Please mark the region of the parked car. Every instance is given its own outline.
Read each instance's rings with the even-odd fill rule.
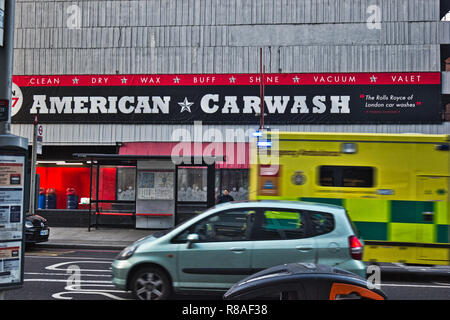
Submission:
[[[46,219],[38,215],[27,215],[25,221],[25,240],[26,244],[32,244],[37,243],[44,242],[48,241],[50,230]]]
[[[308,263],[317,263],[337,267],[354,273],[362,277],[366,276],[365,265],[362,261],[363,243],[358,239],[344,208],[339,206],[292,201],[264,201],[227,202],[209,209],[197,216],[170,230],[153,234],[137,241],[123,250],[112,264],[113,282],[119,288],[132,291],[136,299],[167,299],[173,291],[198,290],[217,291],[221,290],[225,291],[247,276],[264,269],[282,264],[299,262]]]

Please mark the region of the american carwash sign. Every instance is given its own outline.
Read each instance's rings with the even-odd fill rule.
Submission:
[[[196,121],[212,124],[255,124],[259,122],[260,106],[260,84],[261,78],[259,74],[176,74],[170,75],[76,75],[14,76],[12,123],[32,123],[35,115],[39,115],[39,123],[169,123],[178,124]],[[441,123],[441,73],[379,73],[293,74],[266,74],[264,78],[265,87],[264,108],[266,124],[333,124],[404,123]]]

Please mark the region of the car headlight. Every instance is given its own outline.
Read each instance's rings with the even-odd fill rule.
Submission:
[[[32,222],[27,220],[26,222],[25,220],[25,227],[28,228],[33,228],[33,226]]]
[[[131,257],[134,253],[138,247],[137,245],[132,245],[127,247],[123,250],[122,250],[116,258],[118,260],[125,260]]]

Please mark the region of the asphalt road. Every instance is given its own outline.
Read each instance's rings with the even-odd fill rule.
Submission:
[[[131,294],[115,288],[111,281],[110,264],[119,251],[105,250],[56,249],[34,247],[27,249],[25,256],[25,269],[24,286],[20,289],[6,291],[5,300],[125,300],[132,299]],[[450,300],[450,267],[424,267],[396,265],[389,265],[381,267],[381,288],[390,300]],[[220,296],[192,295],[187,296],[179,295],[172,298],[176,300],[192,299],[197,300],[209,300],[220,299]],[[76,270],[80,271],[81,276],[77,277]]]

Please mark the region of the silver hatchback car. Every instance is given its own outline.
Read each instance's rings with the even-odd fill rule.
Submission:
[[[238,281],[255,272],[277,265],[297,262],[322,264],[341,268],[366,278],[366,267],[362,261],[363,243],[358,239],[355,231],[343,207],[322,204],[290,201],[245,201],[220,204],[169,230],[153,234],[137,241],[123,250],[112,264],[113,282],[116,286],[124,290],[131,290],[137,299],[167,299],[173,291],[177,292],[187,290],[225,291]]]

